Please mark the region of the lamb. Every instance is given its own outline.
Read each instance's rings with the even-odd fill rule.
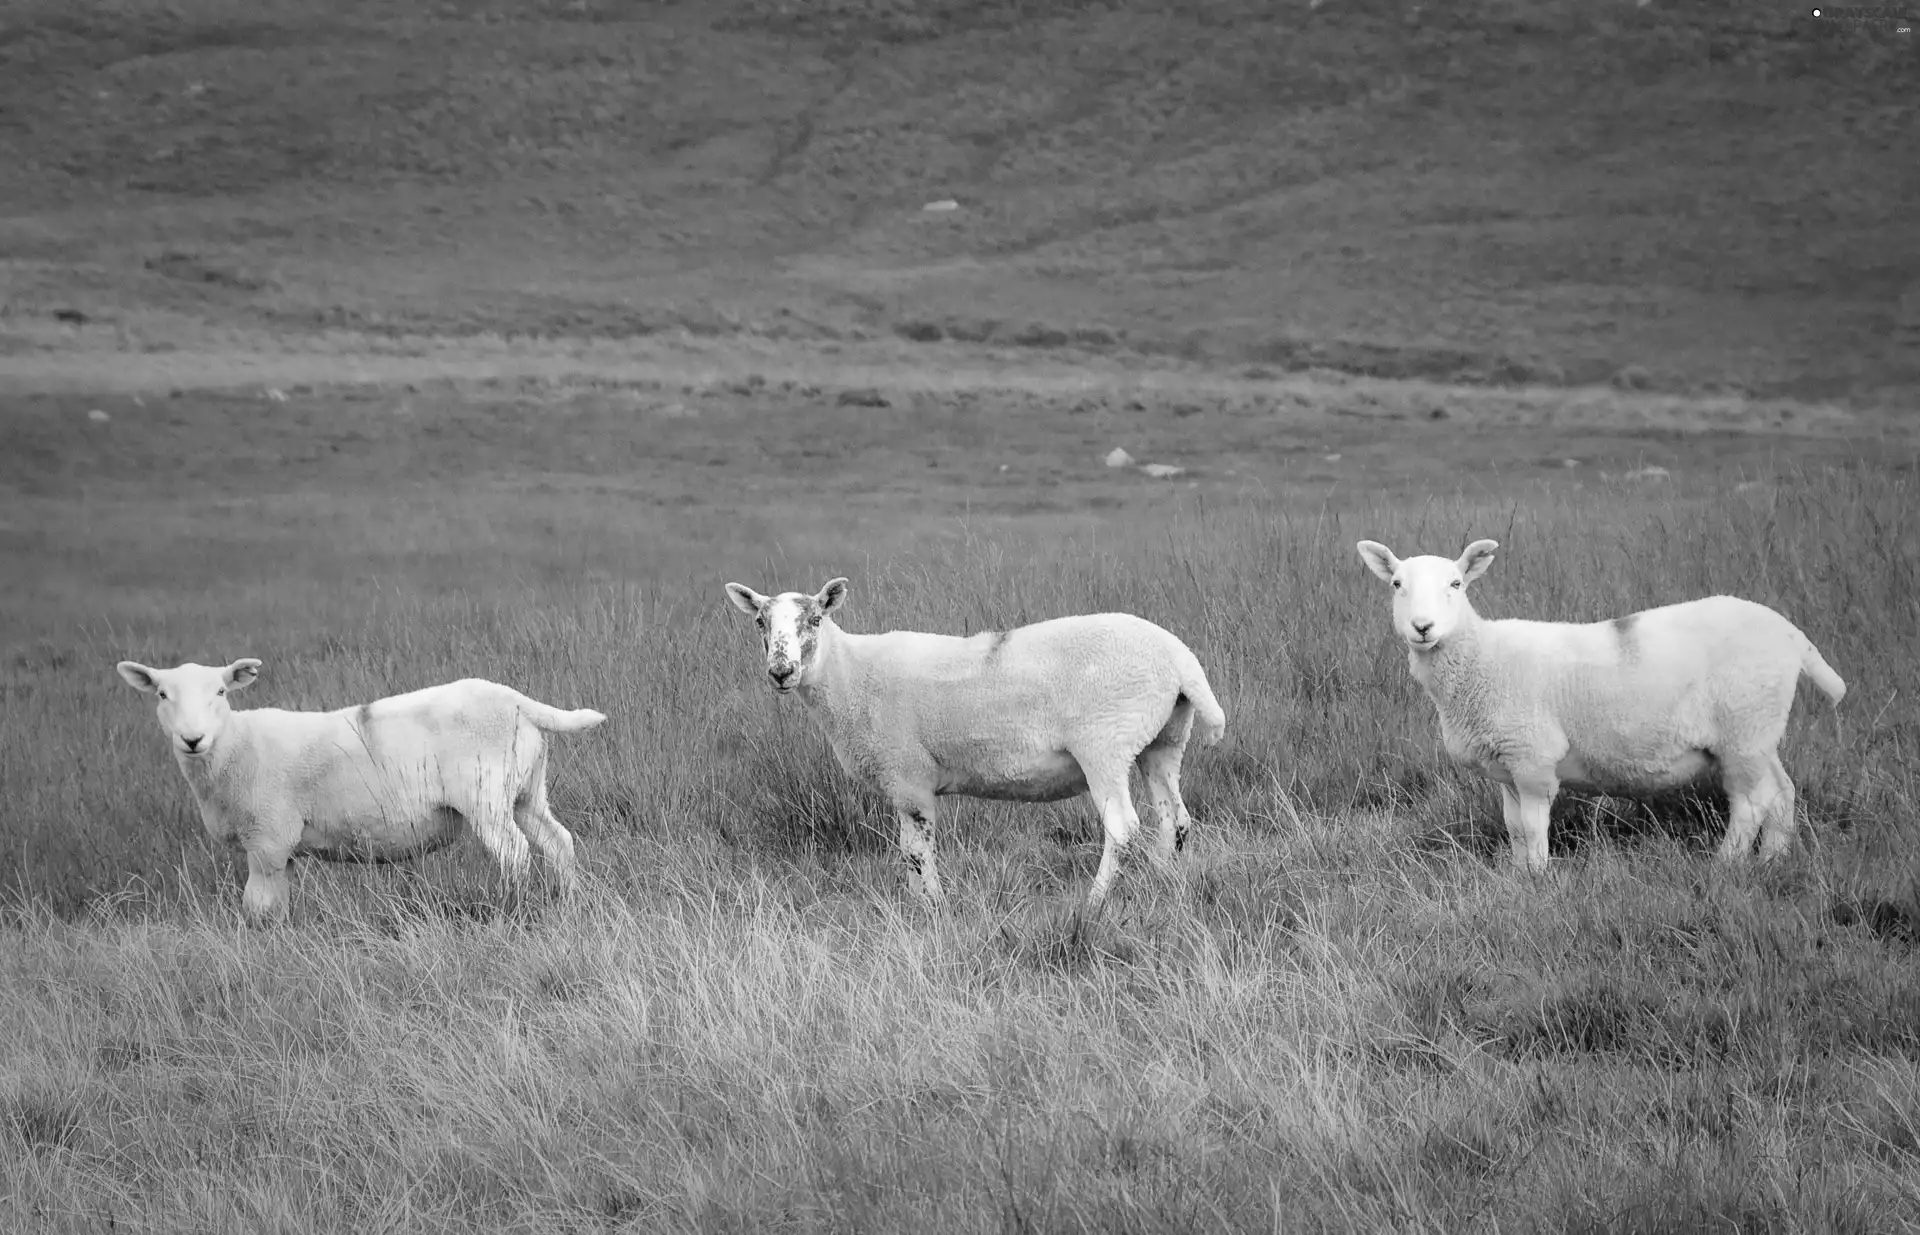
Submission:
[[[887,795],[898,823],[900,848],[915,890],[937,905],[945,897],[935,858],[936,797],[948,795],[1026,802],[1058,801],[1086,792],[1102,817],[1105,845],[1087,903],[1098,908],[1115,880],[1120,853],[1140,828],[1127,777],[1137,764],[1161,827],[1151,857],[1165,867],[1183,846],[1191,822],[1178,785],[1183,758],[1197,716],[1202,745],[1212,745],[1224,732],[1225,716],[1196,657],[1177,637],[1147,620],[1121,613],[1074,616],[964,637],[916,632],[856,634],[843,631],[830,616],[847,597],[848,580],[835,577],[813,596],[793,591],[770,597],[733,582],[725,586],[732,605],[756,619],[766,652],[766,670],[777,695],[798,694],[847,773]]]
[[[1488,569],[1498,544],[1485,538],[1471,543],[1457,560],[1427,554],[1402,560],[1377,541],[1359,541],[1357,551],[1371,570],[1392,585],[1394,628],[1407,644],[1410,669],[1437,707],[1446,751],[1458,763],[1478,768],[1500,785],[1513,865],[1524,870],[1545,868],[1550,805],[1562,785],[1626,797],[1718,780],[1729,797],[1731,819],[1717,856],[1729,862],[1749,855],[1758,831],[1762,861],[1784,854],[1793,842],[1795,789],[1777,753],[1802,672],[1837,706],[1847,690],[1843,681],[1795,624],[1766,606],[1723,594],[1587,624],[1479,618],[1465,588]]]
[[[210,836],[244,850],[249,867],[242,909],[255,922],[284,921],[288,915],[287,863],[305,853],[330,860],[399,860],[440,849],[457,837],[463,820],[516,883],[526,877],[530,839],[569,891],[576,885],[573,838],[547,807],[545,733],[589,730],[606,720],[597,710],[561,711],[489,680],[465,679],[331,712],[230,708],[227,695],[254,682],[263,662],[245,657],[222,668],[189,663],[163,670],[123,660],[117,672],[136,689],[157,695],[157,715]]]

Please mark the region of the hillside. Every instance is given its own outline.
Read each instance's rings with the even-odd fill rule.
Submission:
[[[1114,0],[780,0],[687,4],[608,0],[365,0],[323,5],[284,0],[15,0],[0,23],[0,355],[44,343],[24,327],[64,308],[119,327],[131,347],[166,347],[195,322],[274,330],[635,336],[667,329],[821,337],[961,338],[1476,381],[1591,382],[1898,404],[1920,385],[1919,40],[1885,31],[1836,31],[1781,3],[1341,0],[1324,4],[1199,0],[1178,7]]]

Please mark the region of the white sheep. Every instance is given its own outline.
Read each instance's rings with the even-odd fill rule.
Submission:
[[[588,730],[606,719],[597,710],[558,710],[489,680],[466,679],[329,712],[229,708],[228,693],[254,682],[262,662],[247,657],[222,668],[190,663],[162,670],[123,660],[117,672],[136,689],[158,695],[157,714],[210,835],[245,851],[249,869],[242,907],[252,920],[284,920],[288,912],[286,867],[296,854],[335,860],[397,860],[437,850],[457,838],[463,820],[516,883],[529,871],[529,839],[569,889],[575,884],[573,836],[550,813],[546,791],[546,733]]]
[[[1480,619],[1466,595],[1466,586],[1489,568],[1498,542],[1482,539],[1470,544],[1457,560],[1431,555],[1400,559],[1378,541],[1360,541],[1356,547],[1365,564],[1393,587],[1394,628],[1407,645],[1410,668],[1437,708],[1445,747],[1453,760],[1478,768],[1500,785],[1513,863],[1524,870],[1545,867],[1550,805],[1562,785],[1626,797],[1718,780],[1731,801],[1729,827],[1718,852],[1723,861],[1747,855],[1759,830],[1763,859],[1786,852],[1794,836],[1794,787],[1777,753],[1802,672],[1837,706],[1846,686],[1797,626],[1769,607],[1731,596],[1714,596],[1592,623]]]
[[[829,616],[847,597],[848,580],[835,577],[813,596],[791,591],[770,598],[735,582],[725,586],[732,605],[756,619],[766,649],[766,670],[777,693],[797,692],[848,774],[885,792],[896,815],[902,854],[917,890],[936,903],[944,896],[935,861],[936,797],[946,795],[1029,802],[1058,801],[1085,791],[1101,815],[1106,845],[1088,899],[1099,906],[1115,878],[1120,852],[1140,827],[1127,780],[1136,763],[1161,825],[1151,856],[1159,866],[1172,862],[1191,824],[1178,786],[1182,760],[1197,714],[1202,745],[1212,745],[1224,733],[1225,717],[1195,656],[1177,637],[1151,622],[1125,613],[1076,616],[964,637],[916,632],[856,634],[843,631]]]

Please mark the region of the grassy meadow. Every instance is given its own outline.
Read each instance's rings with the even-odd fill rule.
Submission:
[[[0,545],[0,1232],[461,1232],[1920,1231],[1920,459],[1920,245],[1912,170],[1915,42],[1882,29],[1723,0],[1189,0],[714,0],[696,5],[597,0],[9,0],[0,19]],[[1723,802],[1562,800],[1545,875],[1510,874],[1496,794],[1451,769],[1354,540],[1442,552],[1484,535],[1503,547],[1474,594],[1482,613],[1590,620],[1723,590],[1780,607],[1808,632],[1851,687],[1837,716],[1806,690],[1781,753],[1801,792],[1801,845],[1766,870],[1713,865]],[[1170,874],[1133,857],[1101,914],[1080,910],[1100,849],[1091,809],[947,800],[939,841],[946,911],[909,900],[887,817],[841,776],[796,701],[775,699],[724,582],[808,589],[849,576],[848,628],[965,632],[1111,607],[1158,620],[1195,647],[1229,716],[1225,742],[1189,757],[1190,849]],[[329,709],[476,673],[610,722],[553,742],[553,807],[580,841],[584,895],[508,897],[472,846],[378,868],[295,863],[288,928],[239,925],[240,862],[208,841],[150,710],[113,663],[265,661],[241,705]],[[1166,481],[1100,462],[1114,447],[1185,471]]]
[[[0,932],[0,1195],[32,1230],[1608,1230],[1885,1231],[1920,1224],[1920,1025],[1916,611],[1915,472],[1899,451],[1761,439],[1593,438],[1576,468],[1552,457],[1567,433],[1280,423],[1258,408],[1068,414],[987,395],[940,416],[801,398],[784,418],[724,392],[544,388],[533,392],[307,390],[263,416],[258,396],[14,400],[4,567],[14,579],[0,738],[7,928]],[[1187,767],[1196,831],[1175,875],[1131,860],[1103,914],[1079,911],[1100,845],[1091,810],[950,800],[940,848],[954,903],[937,915],[908,899],[883,812],[849,788],[800,711],[765,689],[752,629],[725,605],[720,583],[811,588],[835,572],[853,579],[849,628],[966,631],[1117,607],[1163,622],[1196,648],[1229,715],[1228,738]],[[1805,690],[1784,748],[1805,816],[1799,852],[1766,871],[1716,869],[1717,803],[1562,802],[1547,876],[1510,875],[1495,795],[1449,769],[1354,539],[1436,551],[1486,534],[1504,547],[1475,594],[1482,613],[1591,618],[1726,589],[1792,614],[1851,684],[1839,723]],[[264,659],[244,706],[333,707],[474,672],[612,719],[554,744],[554,808],[581,841],[587,893],[508,908],[476,849],[374,869],[295,863],[291,928],[250,932],[237,923],[238,863],[208,843],[149,711],[111,664]],[[1100,467],[1098,447],[1116,438],[1192,466],[1190,488]],[[1450,483],[1411,483],[1390,465],[1407,456],[1450,468]],[[1622,479],[1651,458],[1672,466],[1664,481]]]

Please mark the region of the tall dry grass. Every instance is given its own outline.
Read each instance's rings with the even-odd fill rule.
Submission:
[[[1129,608],[1179,631],[1200,653],[1229,714],[1229,739],[1190,764],[1195,844],[1176,876],[1130,864],[1105,915],[1079,913],[1098,838],[1086,810],[959,802],[941,841],[956,903],[936,917],[905,898],[890,844],[802,718],[763,689],[754,639],[704,572],[620,585],[528,581],[483,517],[451,518],[444,576],[315,582],[297,553],[226,593],[160,584],[11,672],[0,734],[13,923],[0,937],[0,1192],[26,1229],[359,1230],[1163,1230],[1236,1229],[1891,1230],[1920,1222],[1920,981],[1915,978],[1916,548],[1901,530],[1916,493],[1905,475],[1858,468],[1670,492],[1608,487],[1542,501],[1455,498],[1396,508],[1362,494],[1317,511],[1203,510],[1052,544],[969,538],[921,555],[865,559],[853,544],[767,561],[755,587],[815,586],[831,572],[853,577],[852,628],[980,629],[1071,611]],[[1592,618],[1722,589],[1780,606],[1808,631],[1852,686],[1840,726],[1804,699],[1784,748],[1807,814],[1801,853],[1768,871],[1721,871],[1704,854],[1720,824],[1710,811],[1571,802],[1556,815],[1554,872],[1529,880],[1504,871],[1495,802],[1440,762],[1434,722],[1386,628],[1385,599],[1350,549],[1365,534],[1410,553],[1495,535],[1504,553],[1475,593],[1483,613]],[[296,866],[293,928],[252,933],[235,926],[236,874],[204,841],[143,700],[117,682],[111,662],[252,654],[269,662],[250,703],[328,707],[475,671],[613,720],[555,745],[555,809],[580,835],[590,886],[576,903],[504,904],[472,852],[386,869]]]
[[[9,949],[3,1193],[43,1229],[267,1230],[1064,1229],[1605,1229],[1890,1230],[1914,1219],[1915,1020],[1910,958],[1802,916],[1779,885],[1714,875],[1674,855],[1612,850],[1559,878],[1521,884],[1461,852],[1438,857],[1408,848],[1390,817],[1369,817],[1336,831],[1211,850],[1123,917],[1093,924],[1049,903],[972,897],[938,920],[901,905],[883,881],[824,897],[801,876],[735,869],[709,845],[634,844],[632,868],[533,920],[475,923],[391,899],[373,915],[314,888],[298,929],[246,934],[204,905],[167,919],[35,922],[27,947]]]

